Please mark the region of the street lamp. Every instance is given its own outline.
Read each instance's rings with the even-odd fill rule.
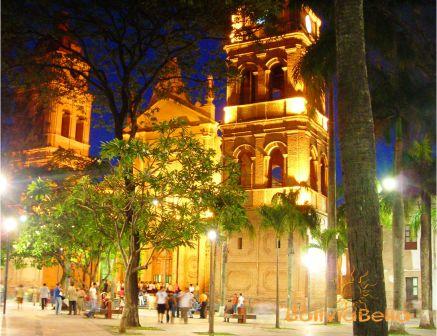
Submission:
[[[398,187],[398,180],[394,177],[385,177],[382,181],[382,188],[386,191],[390,192],[396,190]]]
[[[309,248],[306,253],[302,257],[302,261],[303,265],[307,268],[308,280],[308,286],[307,290],[308,294],[307,307],[308,314],[310,311],[310,300],[311,294],[310,296],[311,288],[311,273],[315,273],[321,271],[323,271],[326,267],[326,258],[324,252],[319,249],[315,248]]]
[[[211,230],[206,234],[210,242],[210,275],[209,298],[209,317],[208,315],[209,323],[209,334],[214,334],[214,315],[215,311],[214,306],[214,292],[215,288],[214,284],[215,272],[214,266],[215,252],[215,244],[217,237],[217,233],[215,230]]]
[[[3,303],[3,315],[7,314],[6,313],[6,304],[8,283],[8,277],[9,265],[10,255],[11,245],[9,237],[9,233],[13,231],[17,228],[17,223],[16,219],[12,217],[8,217],[3,220],[3,230],[4,230],[7,243],[6,259],[5,270],[4,290]]]

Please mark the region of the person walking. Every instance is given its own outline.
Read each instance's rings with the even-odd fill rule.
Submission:
[[[94,281],[88,293],[90,297],[91,309],[95,311],[97,308],[97,285]]]
[[[38,301],[38,291],[36,287],[34,286],[32,286],[31,289],[32,301],[34,307]]]
[[[235,315],[237,313],[238,299],[237,293],[234,293],[232,299],[233,311]]]
[[[169,320],[172,324],[174,323],[174,319],[176,312],[176,303],[175,294],[171,292],[169,292],[168,295],[168,297],[166,309],[166,322],[169,323]]]
[[[238,298],[237,309],[240,308],[242,308],[244,305],[244,297],[241,292]]]
[[[71,283],[67,290],[67,296],[69,304],[69,311],[68,315],[71,315],[73,309],[74,315],[77,315],[77,292],[73,282],[71,282]]]
[[[163,285],[158,292],[156,294],[157,303],[158,319],[158,323],[163,323],[163,320],[166,309],[168,295]]]
[[[94,282],[90,288],[89,290],[89,294],[91,307],[90,311],[85,315],[89,318],[94,317],[95,312],[98,310],[98,305],[97,288],[97,284]]]
[[[55,308],[56,315],[57,315],[61,314],[62,306],[63,295],[62,294],[62,290],[59,283],[57,283],[55,288],[54,290]]]
[[[20,284],[16,289],[16,296],[17,308],[18,310],[22,309],[23,300],[24,296],[24,288],[22,284]]]
[[[205,293],[201,293],[199,297],[200,309],[200,317],[201,319],[205,319],[206,317],[206,311],[208,298],[206,294]]]
[[[50,291],[46,284],[47,283],[43,283],[43,285],[40,289],[40,293],[41,307],[43,311],[47,305],[50,293]]]
[[[189,323],[188,322],[188,312],[191,308],[193,303],[194,297],[193,293],[190,292],[188,288],[186,288],[185,291],[181,292],[179,296],[179,305],[181,312],[181,316],[183,319],[185,324]]]
[[[78,287],[80,288],[77,288],[77,308],[79,315],[83,310],[84,312],[84,301],[86,294],[83,288],[82,287]]]

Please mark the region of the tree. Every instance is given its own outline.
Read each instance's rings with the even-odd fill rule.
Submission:
[[[155,0],[151,1],[124,1],[98,2],[60,0],[56,1],[32,1],[10,2],[3,9],[2,41],[3,69],[8,70],[8,76],[2,76],[7,87],[37,88],[40,92],[45,88],[53,89],[52,81],[54,77],[61,85],[56,85],[59,92],[51,93],[59,96],[70,95],[78,89],[89,89],[94,98],[93,109],[110,115],[110,123],[117,139],[122,140],[124,131],[128,141],[134,141],[138,126],[137,119],[149,106],[151,92],[158,82],[167,81],[171,84],[173,79],[184,77],[200,83],[206,88],[206,75],[214,72],[216,77],[225,73],[220,48],[213,51],[208,66],[200,67],[208,73],[192,74],[200,68],[193,66],[202,60],[202,51],[199,46],[201,42],[225,41],[231,15],[240,8],[255,22],[257,17],[264,17],[274,11],[280,1],[234,1],[220,2]],[[123,321],[129,326],[139,326],[137,309],[125,309]],[[129,281],[132,285],[136,280],[139,259],[129,258],[132,272],[128,272],[132,277]],[[183,75],[169,71],[167,64],[176,58],[183,71]],[[129,302],[136,303],[137,289],[132,287],[126,293]],[[133,230],[132,253],[138,249],[140,236]],[[126,227],[135,228],[130,210],[126,209]],[[172,90],[182,90],[170,86],[158,93],[163,98]],[[126,180],[124,186],[133,188],[134,182]]]
[[[62,276],[59,282],[64,285],[68,285],[68,280],[72,275],[72,270],[79,270],[82,276],[83,284],[87,275],[90,282],[95,281],[96,269],[91,266],[97,263],[103,254],[113,249],[111,242],[104,237],[100,237],[93,224],[93,220],[88,214],[73,206],[69,191],[78,182],[77,178],[70,178],[59,183],[39,178],[29,184],[24,202],[28,210],[28,218],[21,228],[19,238],[15,245],[14,258],[19,266],[20,261],[31,259],[32,264],[39,268],[45,266],[60,265],[62,269]]]
[[[308,245],[308,248],[316,248],[321,250],[326,253],[326,275],[331,271],[329,267],[330,257],[327,252],[330,251],[331,246],[335,246],[336,248],[335,256],[342,256],[347,248],[347,243],[346,232],[345,228],[331,228],[329,227],[325,230],[313,230],[311,234],[312,234],[313,242]],[[324,322],[325,324],[336,319],[337,315],[335,311],[329,311],[328,308],[329,307],[328,302],[328,295],[325,295],[324,310]],[[327,280],[326,285],[326,293],[329,293],[329,288],[330,284]],[[337,259],[335,259],[336,263],[335,268],[337,268]],[[331,243],[335,240],[335,245]],[[335,286],[335,294],[337,289]]]
[[[235,224],[228,219],[241,212],[245,198],[244,192],[238,185],[237,165],[231,161],[215,162],[215,151],[206,149],[200,141],[194,138],[180,122],[171,121],[153,125],[153,129],[158,135],[156,140],[149,142],[132,139],[128,141],[114,140],[104,145],[102,149],[102,159],[113,164],[112,172],[101,181],[94,182],[88,179],[70,191],[76,206],[85,210],[95,218],[98,231],[116,243],[125,269],[125,292],[131,292],[131,296],[126,296],[126,303],[120,324],[120,331],[124,332],[128,326],[140,321],[126,321],[134,316],[138,319],[137,308],[137,299],[132,295],[137,286],[136,273],[147,268],[150,260],[145,260],[143,264],[139,265],[140,252],[146,250],[151,251],[174,248],[181,245],[192,246],[194,241],[211,226],[221,225],[231,232]],[[217,218],[210,222],[204,221],[207,210],[217,214]],[[221,182],[217,182],[216,177],[223,174],[227,177]],[[133,165],[134,162],[142,162],[141,167]],[[108,222],[112,225],[103,225]]]
[[[293,236],[295,232],[305,238],[308,229],[315,229],[319,224],[319,218],[314,207],[308,204],[300,205],[298,203],[299,190],[295,191],[290,190],[287,194],[286,192],[276,194],[273,198],[271,205],[264,205],[259,208],[259,212],[261,216],[262,220],[261,224],[263,228],[273,229],[276,235],[276,316],[275,327],[279,329],[279,239],[286,232],[288,240],[287,261],[287,308],[289,313],[291,311],[292,277],[292,258],[294,251]]]
[[[302,79],[305,84],[306,90],[306,96],[311,107],[323,110],[323,106],[322,97],[326,95],[327,99],[325,104],[328,117],[328,196],[328,229],[335,230],[337,225],[336,168],[337,168],[335,143],[336,135],[335,127],[336,123],[334,109],[334,88],[335,64],[335,35],[333,29],[323,30],[320,37],[314,44],[307,48],[306,52],[300,57],[293,70],[293,78],[297,81]],[[331,322],[337,322],[338,318],[337,313],[337,251],[336,240],[330,240],[330,245],[326,252],[327,254],[327,266],[326,281],[327,285],[325,294],[329,313],[334,313],[334,317]]]
[[[381,231],[379,219],[378,199],[376,187],[376,163],[374,130],[367,74],[364,34],[363,2],[358,0],[336,0],[335,5],[336,55],[339,96],[338,110],[339,114],[339,129],[341,154],[345,190],[346,212],[346,217],[348,225],[348,240],[350,260],[353,271],[353,297],[354,309],[358,315],[359,309],[368,309],[371,315],[374,311],[384,312],[386,308],[384,277],[382,258],[382,250]],[[372,321],[362,322],[356,320],[353,324],[354,335],[387,335],[387,321],[376,323]],[[360,286],[364,285],[363,281],[371,285],[371,295],[364,296],[360,294]]]
[[[421,141],[414,141],[409,149],[407,153],[407,177],[410,182],[407,192],[414,197],[419,198],[419,203],[418,210],[412,218],[411,225],[412,231],[416,233],[420,230],[420,254],[421,276],[422,305],[419,328],[433,328],[434,324],[432,310],[432,261],[431,244],[432,230],[436,229],[434,221],[434,228],[431,220],[432,216],[431,201],[432,197],[435,196],[435,177],[436,161],[432,151],[431,143],[429,137],[425,136]]]
[[[372,103],[372,110],[376,124],[376,135],[381,138],[384,133],[388,142],[395,141],[395,173],[402,174],[402,156],[405,151],[408,136],[417,137],[424,128],[435,128],[435,115],[433,107],[435,102],[434,77],[435,42],[428,28],[433,24],[433,19],[426,14],[431,8],[429,3],[418,1],[413,3],[406,1],[395,2],[367,1],[364,7],[364,19],[366,24],[367,62]],[[328,84],[335,74],[335,23],[331,21],[332,9],[325,3],[317,1],[306,1],[304,2],[322,12],[325,19],[325,25],[320,37],[307,51],[299,61],[294,72],[294,77],[304,79],[310,104],[320,107],[322,93],[331,91]],[[394,286],[395,290],[394,301],[394,308],[402,311],[404,290],[402,254],[396,252],[403,247],[401,239],[394,239],[393,257],[395,273]],[[403,233],[402,213],[403,199],[400,192],[394,205],[396,213],[392,227],[394,237],[401,237]],[[391,325],[393,331],[403,331],[403,323]],[[335,303],[335,294],[331,287],[328,296]],[[385,22],[383,35],[378,27],[381,21]],[[415,15],[407,17],[404,15],[406,8]],[[333,216],[329,209],[328,220]],[[330,169],[332,166],[332,157],[330,157]],[[330,178],[336,173],[330,171]],[[330,186],[329,191],[334,190]],[[397,47],[402,44],[402,48]]]

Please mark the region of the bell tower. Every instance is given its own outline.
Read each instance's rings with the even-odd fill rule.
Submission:
[[[81,156],[88,156],[90,146],[89,142],[92,100],[92,96],[88,91],[87,83],[77,73],[87,71],[86,65],[71,56],[71,49],[80,54],[81,48],[67,34],[68,26],[64,23],[60,23],[57,27],[59,38],[42,38],[37,47],[35,59],[35,63],[43,63],[64,65],[71,70],[52,70],[56,67],[43,68],[41,75],[45,77],[42,84],[34,85],[29,89],[18,89],[15,94],[14,112],[7,125],[4,140],[3,150],[12,153],[12,162],[19,165],[30,166],[43,166],[49,161],[54,151],[60,148],[70,150]],[[20,137],[14,137],[13,134],[20,134]]]
[[[274,278],[270,275],[275,266],[271,258],[275,248],[274,234],[259,228],[260,219],[257,210],[259,206],[270,203],[275,194],[282,191],[300,189],[299,203],[309,203],[316,207],[322,217],[326,217],[327,195],[328,147],[327,120],[323,110],[310,109],[305,98],[305,83],[293,80],[292,71],[298,59],[319,36],[321,21],[308,6],[294,9],[285,8],[278,19],[282,22],[276,36],[272,36],[262,29],[250,30],[263,22],[254,23],[240,14],[232,15],[232,30],[228,44],[224,48],[227,54],[227,61],[238,75],[227,83],[227,101],[221,126],[224,155],[231,157],[241,165],[241,184],[248,194],[247,208],[248,216],[256,228],[257,236],[253,239],[243,234],[232,236],[229,244],[228,291],[243,291],[249,296],[267,300],[274,299]],[[293,275],[293,296],[295,301],[304,303],[308,292],[305,269],[301,270],[300,244],[304,241],[295,235],[293,262],[296,268]],[[284,237],[280,254],[281,262],[280,281],[286,287],[281,289],[281,297],[286,298],[287,271],[287,241]]]

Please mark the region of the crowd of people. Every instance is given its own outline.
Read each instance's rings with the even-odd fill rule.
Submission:
[[[38,290],[34,285],[26,291],[30,297],[35,306],[39,300],[42,310],[46,309],[50,302],[56,315],[61,314],[62,309],[68,310],[68,315],[76,315],[84,312],[86,317],[93,318],[96,312],[112,310],[112,303],[114,298],[117,303],[117,309],[124,309],[124,283],[117,283],[113,291],[110,281],[105,281],[100,288],[94,281],[88,289],[83,285],[76,286],[73,280],[68,285],[63,287],[58,282],[52,290],[44,283]],[[158,323],[172,323],[175,317],[183,319],[184,323],[188,323],[188,318],[193,318],[195,313],[199,311],[199,316],[202,320],[207,317],[208,294],[199,291],[199,286],[191,284],[187,287],[182,289],[176,284],[164,284],[153,282],[146,282],[140,281],[138,285],[138,305],[142,308],[156,309],[158,313]],[[244,306],[244,298],[242,294],[234,293],[233,297],[227,302],[224,312],[225,321],[229,322],[229,318],[232,314],[236,314],[238,308]],[[22,309],[22,305],[26,292],[23,285],[19,285],[15,290],[18,309]]]

